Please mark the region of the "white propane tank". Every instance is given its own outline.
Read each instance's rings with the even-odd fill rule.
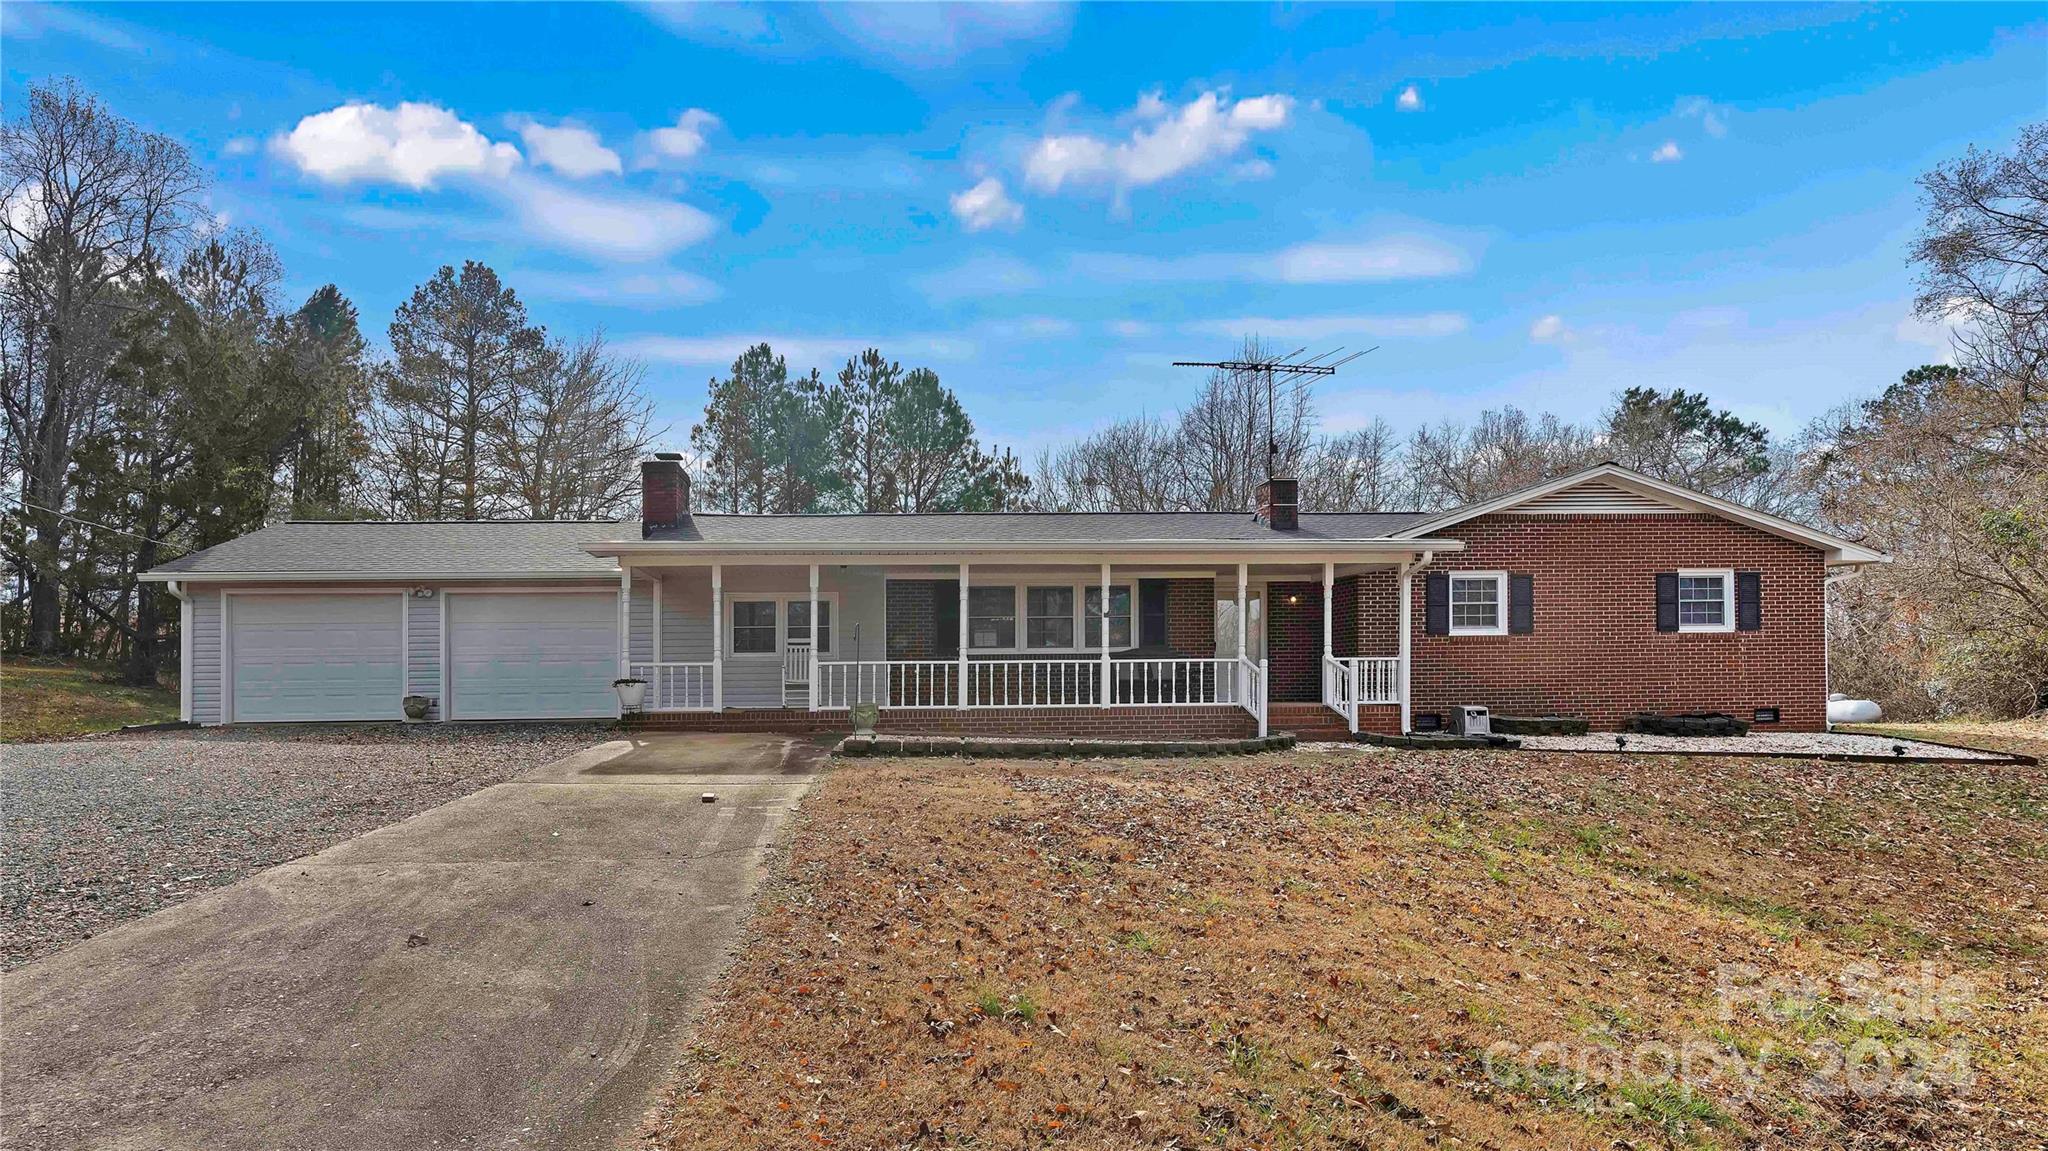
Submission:
[[[1845,723],[1873,723],[1882,719],[1882,710],[1874,701],[1840,698],[1830,700],[1827,709],[1827,719],[1830,724]]]

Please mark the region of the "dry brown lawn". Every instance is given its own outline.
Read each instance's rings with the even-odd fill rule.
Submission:
[[[1519,754],[1301,751],[1259,758],[1173,762],[841,761],[807,801],[786,865],[649,1135],[673,1147],[1889,1147],[2014,1148],[2048,1142],[2047,912],[2048,777],[2043,768]]]

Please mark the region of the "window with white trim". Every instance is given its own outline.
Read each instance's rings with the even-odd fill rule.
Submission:
[[[1678,622],[1680,631],[1730,631],[1734,627],[1733,586],[1733,572],[1726,569],[1682,570],[1678,573]]]
[[[1452,572],[1449,578],[1449,630],[1451,635],[1506,635],[1506,572]]]
[[[971,649],[1014,649],[1016,645],[1016,627],[1017,617],[1015,588],[1011,586],[970,587],[968,601],[969,613],[969,645]]]
[[[1070,586],[1027,587],[1026,594],[1026,647],[1036,649],[1072,649],[1074,636],[1074,589]]]
[[[810,641],[809,611],[810,601],[806,599],[789,600],[786,614],[787,624],[787,644],[808,645]],[[820,598],[819,603],[818,643],[820,654],[828,653],[833,650],[831,637],[832,619],[832,606],[830,601]]]
[[[776,654],[778,650],[777,633],[777,616],[778,600],[746,600],[734,599],[731,608],[732,621],[730,631],[731,652],[736,655]]]
[[[1132,647],[1132,588],[1128,585],[1112,585],[1110,589],[1109,626],[1110,647],[1114,649],[1126,649]],[[1095,650],[1101,646],[1102,593],[1099,583],[1087,586],[1084,595],[1084,649]]]

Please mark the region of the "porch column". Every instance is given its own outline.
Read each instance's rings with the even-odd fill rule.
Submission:
[[[1410,682],[1413,563],[1412,558],[1402,563],[1400,570],[1400,583],[1398,663],[1400,712],[1400,732],[1405,734],[1412,730]]]
[[[1322,640],[1323,654],[1326,658],[1335,656],[1332,640],[1333,632],[1332,608],[1333,602],[1334,562],[1324,563],[1322,587],[1323,606],[1322,617]]]
[[[1238,663],[1232,670],[1234,681],[1238,686],[1237,694],[1241,705],[1251,709],[1248,698],[1250,686],[1244,665],[1248,652],[1248,630],[1247,605],[1248,563],[1239,563],[1237,567],[1236,620],[1237,641],[1236,652]]]
[[[714,711],[723,711],[723,675],[724,619],[722,589],[722,564],[712,563],[710,570],[711,587],[712,643],[712,705]]]
[[[619,678],[630,677],[630,606],[632,575],[630,567],[621,556],[620,561],[619,630]]]
[[[969,707],[968,685],[969,619],[969,585],[970,565],[964,561],[959,564],[958,645],[958,709],[965,710]]]
[[[808,710],[815,712],[819,707],[819,693],[818,675],[820,658],[818,647],[820,631],[819,610],[819,565],[814,563],[809,566],[809,629]]]
[[[1111,601],[1111,564],[1103,561],[1100,565],[1100,612],[1099,627],[1100,649],[1099,663],[1100,683],[1098,706],[1102,708],[1110,707],[1113,694],[1111,682],[1110,635]]]

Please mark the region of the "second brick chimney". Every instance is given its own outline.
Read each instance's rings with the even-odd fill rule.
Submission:
[[[653,458],[641,461],[642,500],[641,505],[642,534],[644,539],[660,530],[677,528],[689,512],[689,480],[679,452],[656,452]]]
[[[1298,531],[1298,481],[1293,479],[1275,479],[1264,481],[1257,489],[1257,518],[1276,531]]]

